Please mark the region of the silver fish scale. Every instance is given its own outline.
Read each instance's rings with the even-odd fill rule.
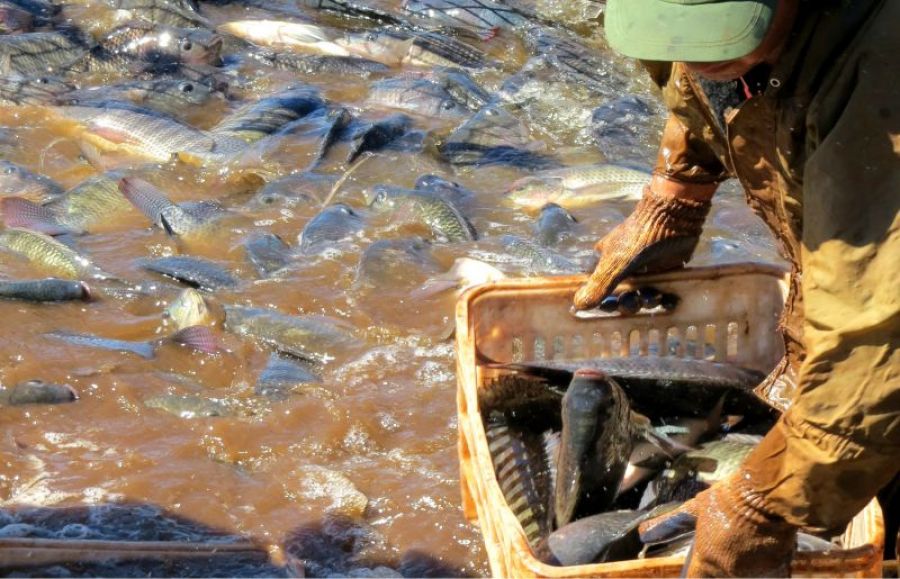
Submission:
[[[88,47],[84,44],[76,41],[67,35],[55,32],[38,32],[25,34],[0,37],[0,61],[8,62],[9,71],[25,75],[29,75],[65,71],[78,62],[88,53]]]
[[[490,29],[498,27],[515,27],[523,25],[530,21],[530,17],[515,8],[486,0],[407,0],[404,6],[405,10],[411,13],[433,19],[475,27],[481,29]]]

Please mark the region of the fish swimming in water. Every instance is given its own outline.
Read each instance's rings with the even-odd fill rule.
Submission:
[[[215,353],[221,350],[218,339],[207,326],[191,326],[178,331],[170,336],[150,341],[137,341],[112,339],[99,336],[61,331],[49,332],[46,336],[76,345],[107,350],[131,353],[146,359],[154,358],[159,347],[168,343],[183,345],[195,350],[206,353]]]
[[[554,203],[566,209],[576,208],[594,205],[611,199],[632,200],[637,201],[641,196],[650,178],[649,173],[630,168],[609,164],[602,164],[554,169],[529,176],[514,182],[506,194],[505,199],[513,205],[536,211],[549,203]]]
[[[47,302],[81,300],[88,301],[91,297],[90,290],[85,282],[49,278],[37,280],[18,280],[14,281],[0,280],[0,299],[10,299],[37,302]]]
[[[9,406],[20,406],[34,404],[57,404],[73,402],[78,399],[78,395],[74,388],[67,384],[59,384],[47,383],[40,380],[28,380],[0,390],[0,405]]]

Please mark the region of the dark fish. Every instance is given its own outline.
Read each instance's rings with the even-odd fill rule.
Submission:
[[[485,420],[485,432],[496,478],[507,503],[521,525],[529,543],[534,547],[551,532],[551,523],[548,508],[552,494],[552,485],[546,457],[543,452],[539,436],[525,428],[518,428],[509,424],[507,418],[502,414],[495,413]]]
[[[235,289],[240,281],[232,273],[215,263],[207,260],[188,256],[170,256],[146,261],[141,264],[144,269],[164,275],[192,287],[208,291],[216,291],[222,289]]]
[[[534,234],[538,243],[548,247],[557,245],[561,242],[574,236],[573,230],[577,222],[574,216],[561,206],[554,203],[548,203],[542,208],[534,227]]]
[[[138,341],[113,339],[87,334],[72,333],[63,331],[49,332],[46,336],[64,341],[71,344],[100,349],[131,353],[146,359],[153,359],[158,348],[167,343],[183,345],[195,350],[207,353],[214,353],[220,350],[218,340],[209,327],[201,326],[192,326],[181,330],[167,337],[151,341]]]
[[[82,61],[88,54],[92,44],[88,39],[70,31],[61,32],[36,32],[6,36],[0,36],[0,60],[4,74],[16,74],[27,77],[54,74],[67,71],[76,64]]]
[[[332,12],[343,15],[367,19],[385,24],[396,25],[405,24],[404,21],[396,16],[382,10],[365,4],[348,0],[298,0],[300,6]]]
[[[581,273],[583,269],[579,264],[549,248],[527,239],[511,235],[502,235],[500,240],[506,252],[510,256],[523,261],[528,275],[567,274]]]
[[[18,383],[11,387],[0,390],[0,405],[11,406],[16,406],[34,404],[56,404],[73,402],[79,398],[72,385],[47,383],[40,380],[31,380]]]
[[[481,86],[464,71],[456,68],[438,67],[431,70],[424,74],[428,78],[439,84],[459,102],[469,110],[475,113],[492,100],[492,95]]]
[[[575,373],[562,401],[562,425],[558,458],[556,462],[556,480],[553,509],[556,526],[560,528],[575,520],[589,515],[606,511],[612,505],[631,453],[633,433],[631,411],[624,391],[604,374],[593,370],[578,369]]]
[[[248,142],[252,142],[273,133],[287,124],[324,107],[324,102],[316,89],[306,86],[292,88],[248,104],[226,117],[212,129],[212,133],[241,139]]]
[[[46,302],[80,300],[89,300],[91,296],[90,291],[84,282],[49,278],[40,280],[0,281],[0,298],[38,302]]]
[[[615,158],[609,152],[628,148],[635,149],[642,143],[648,141],[651,130],[655,129],[651,120],[653,112],[648,104],[642,99],[634,95],[624,95],[610,102],[605,103],[593,111],[591,121],[592,134],[603,152],[610,158]]]
[[[435,30],[413,31],[413,40],[402,63],[421,66],[460,67],[471,69],[482,69],[493,63],[489,61],[485,53],[451,36]]]
[[[464,207],[474,201],[476,193],[455,182],[446,179],[437,175],[429,174],[420,176],[416,181],[414,185],[414,189],[431,193],[441,197],[447,200],[458,207]]]
[[[658,415],[661,408],[667,409],[667,416],[706,416],[724,396],[723,413],[767,418],[773,416],[773,410],[751,391],[765,377],[761,373],[729,364],[669,357],[628,357],[624,358],[598,358],[576,361],[542,361],[517,364],[501,364],[496,367],[542,376],[556,383],[565,384],[579,367],[599,370],[616,380],[625,390],[636,411],[652,416]]]
[[[225,328],[238,335],[250,338],[273,348],[277,351],[311,362],[324,363],[330,361],[356,343],[355,337],[341,324],[328,318],[317,316],[290,316],[275,310],[240,306],[225,306]]]
[[[386,65],[376,61],[354,56],[320,55],[311,55],[288,53],[276,53],[264,51],[254,51],[250,55],[254,60],[271,67],[281,70],[290,70],[309,75],[326,75],[333,74],[337,75],[350,74],[357,76],[367,77],[371,75],[387,73],[391,68]]]
[[[68,94],[75,90],[75,86],[57,78],[50,76],[20,76],[12,74],[0,77],[0,105],[9,106],[32,105],[55,105],[65,102]]]
[[[140,80],[88,88],[71,92],[56,100],[64,104],[102,106],[112,101],[120,100],[130,102],[137,106],[146,108],[179,118],[183,117],[195,107],[200,107],[210,102],[218,92],[213,85],[199,80],[173,78],[169,79]]]
[[[534,169],[547,169],[560,166],[557,161],[534,150],[534,142],[527,127],[519,120],[500,106],[488,105],[458,127],[444,140],[437,145],[437,151],[444,160],[456,165],[509,165]]]
[[[35,173],[24,167],[8,161],[0,160],[0,196],[14,195],[41,203],[57,197],[63,193],[63,188],[49,177]]]
[[[392,108],[405,110],[431,118],[457,119],[462,118],[469,114],[469,110],[452,95],[439,84],[424,78],[397,77],[378,81],[371,85],[367,105],[380,105]]]
[[[404,239],[385,239],[374,241],[362,254],[355,274],[354,287],[388,288],[392,283],[426,273],[437,273],[443,270],[431,255],[431,244],[425,239],[415,237]]]
[[[457,207],[447,200],[437,195],[422,191],[380,185],[367,192],[370,207],[376,211],[383,212],[390,211],[395,218],[402,222],[420,223],[431,230],[436,239],[447,242],[474,241],[478,237],[473,226]]]
[[[564,388],[559,388],[549,383],[544,378],[517,374],[502,374],[489,378],[478,392],[479,409],[483,417],[487,418],[497,414],[503,414],[511,424],[519,426],[523,425],[534,431],[559,430],[561,425],[559,412],[564,394]]]
[[[500,29],[514,29],[529,25],[535,16],[521,8],[489,0],[406,0],[403,7],[407,12],[429,21],[472,31],[486,38],[493,36]]]
[[[340,243],[355,238],[362,230],[364,225],[363,220],[359,214],[349,206],[342,203],[338,203],[325,208],[307,223],[300,234],[298,240],[301,254],[306,255],[317,254],[333,248]]]
[[[401,114],[395,114],[360,128],[353,137],[353,142],[347,162],[351,163],[365,152],[376,152],[385,148],[407,134],[412,125],[412,121],[408,116]]]
[[[255,393],[271,399],[280,400],[285,399],[296,389],[305,384],[322,382],[320,378],[308,367],[299,361],[274,353],[270,355],[266,366],[260,375],[254,389]]]
[[[289,264],[294,258],[293,248],[289,247],[278,235],[268,233],[255,236],[246,242],[244,246],[247,258],[261,277],[267,277]]]
[[[649,517],[648,511],[618,510],[592,515],[567,524],[555,531],[535,549],[537,557],[549,565],[570,566],[613,561],[628,560],[636,558],[642,547],[638,531],[638,525]]]
[[[345,108],[340,108],[329,111],[326,115],[327,127],[323,135],[312,166],[314,166],[325,158],[332,147],[339,139],[342,134],[351,124],[353,117],[349,110]]]

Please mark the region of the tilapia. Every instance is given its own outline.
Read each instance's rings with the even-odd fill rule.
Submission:
[[[537,55],[555,71],[557,77],[561,76],[574,83],[588,87],[601,95],[618,95],[626,90],[627,86],[620,75],[612,74],[610,59],[603,52],[601,47],[586,44],[579,36],[554,27],[536,26],[528,28],[525,38],[533,54]]]
[[[694,497],[698,493],[735,472],[745,459],[761,441],[762,436],[731,433],[721,439],[703,443],[696,449],[683,454],[674,460],[671,466],[660,473],[649,485],[641,501],[641,506],[661,504],[674,501],[684,501]]]
[[[214,161],[224,161],[246,149],[246,143],[242,140],[224,135],[215,135],[193,128],[174,119],[162,116],[154,112],[132,109],[73,106],[56,107],[55,111],[81,124],[84,128],[81,138],[102,152],[114,151],[162,162],[169,162],[177,153],[182,160],[191,162]]]
[[[35,173],[24,167],[6,160],[0,160],[0,196],[14,195],[41,203],[57,197],[63,193],[63,188],[49,177]]]
[[[537,143],[532,139],[529,129],[517,118],[501,106],[487,105],[457,128],[447,137],[437,144],[437,150],[441,158],[455,165],[469,166],[500,165],[509,165],[534,169],[546,169],[559,166],[558,161],[536,150]]]
[[[40,380],[31,380],[18,383],[8,388],[0,389],[0,406],[18,406],[34,404],[56,404],[74,402],[79,398],[73,387],[67,384],[61,384],[47,383]]]
[[[184,29],[141,22],[131,22],[107,34],[89,54],[84,64],[87,70],[110,72],[128,71],[149,72],[176,72],[182,64],[191,65],[215,65],[219,63],[223,39],[208,29],[198,28],[188,28]]]
[[[229,331],[271,347],[277,351],[302,359],[325,364],[355,345],[357,341],[352,334],[344,325],[326,317],[316,316],[292,316],[270,309],[225,305],[225,328]]]
[[[255,52],[250,55],[256,61],[279,70],[288,70],[310,75],[340,75],[347,74],[365,77],[388,72],[390,68],[382,63],[361,57],[325,55],[309,55],[289,53]]]
[[[223,289],[235,289],[240,281],[229,271],[223,267],[211,261],[191,256],[170,256],[144,261],[140,266],[145,269],[169,277],[192,287],[208,291],[215,291]]]
[[[11,106],[31,105],[40,106],[60,104],[66,102],[66,97],[75,90],[75,86],[61,79],[50,76],[23,76],[12,74],[7,74],[0,78],[0,105]]]
[[[469,114],[469,110],[452,95],[440,85],[427,79],[421,78],[398,77],[378,81],[372,84],[366,101],[368,105],[379,105],[413,112],[431,118],[461,119]]]
[[[553,510],[556,527],[560,528],[575,520],[591,514],[604,512],[612,505],[631,453],[634,433],[630,406],[624,391],[604,374],[593,370],[578,369],[575,373],[562,401],[562,425],[556,471]]]
[[[254,392],[259,395],[276,400],[286,399],[291,393],[301,389],[304,385],[312,383],[320,383],[321,379],[307,366],[297,360],[274,353],[270,355],[266,366],[261,373],[254,388]]]
[[[287,124],[324,107],[324,102],[314,87],[300,85],[272,95],[246,105],[226,117],[211,130],[211,134],[227,136],[249,142],[253,142],[273,133]]]
[[[414,189],[421,191],[425,191],[443,198],[458,207],[464,207],[473,202],[476,196],[474,192],[458,183],[446,179],[438,175],[430,174],[419,176],[414,185]]]
[[[596,358],[576,361],[541,361],[494,365],[494,367],[545,377],[556,383],[566,384],[575,371],[581,368],[590,368],[602,371],[623,386],[636,411],[653,416],[658,415],[658,408],[666,408],[669,416],[706,416],[724,397],[723,413],[761,417],[774,417],[774,410],[751,391],[765,378],[762,373],[730,364],[671,357]]]
[[[378,212],[389,212],[401,222],[421,223],[429,228],[437,240],[447,242],[474,241],[478,236],[473,226],[457,207],[439,196],[426,192],[379,185],[366,193],[370,208]]]
[[[157,349],[164,344],[176,344],[185,346],[204,353],[215,353],[220,351],[219,340],[209,327],[203,326],[191,326],[178,331],[167,337],[150,341],[121,340],[86,334],[57,331],[45,334],[46,336],[72,344],[87,347],[135,354],[146,359],[151,359],[155,357]]]
[[[574,274],[583,272],[583,268],[577,263],[554,250],[527,239],[511,235],[502,235],[500,240],[507,255],[523,262],[528,275]]]
[[[567,209],[589,206],[609,200],[639,200],[650,178],[649,173],[634,169],[610,164],[569,167],[542,172],[516,181],[507,192],[505,199],[512,204],[536,211],[548,203],[555,203]]]
[[[642,546],[638,532],[638,525],[654,515],[647,511],[615,510],[592,515],[567,524],[551,533],[535,550],[539,559],[549,564],[561,566],[571,566],[634,559],[640,551]]]
[[[116,279],[102,270],[86,258],[67,246],[46,235],[22,229],[10,228],[0,231],[0,248],[17,253],[25,257],[35,267],[48,273],[67,279],[87,279],[110,280]]]
[[[313,24],[280,20],[236,20],[219,25],[218,30],[238,37],[258,45],[281,49],[306,50],[326,55],[343,56],[349,56],[350,52],[334,42],[334,36],[323,28]]]
[[[327,207],[309,221],[298,236],[299,250],[302,255],[311,255],[335,248],[340,243],[354,238],[362,231],[364,223],[362,217],[353,209],[345,204],[339,203]]]
[[[78,300],[89,300],[91,296],[90,290],[84,282],[78,281],[50,278],[37,280],[20,280],[14,281],[0,280],[0,299],[9,299],[36,302],[48,302]]]
[[[490,0],[406,0],[403,6],[404,10],[418,17],[450,26],[472,31],[486,38],[493,36],[500,29],[514,29],[529,25],[536,16],[519,7]]]
[[[88,54],[93,44],[89,39],[76,33],[67,32],[34,32],[18,35],[0,36],[0,61],[6,75],[12,73],[27,77],[65,72],[83,60]]]
[[[289,264],[295,257],[295,251],[275,234],[268,233],[255,236],[245,243],[244,247],[247,258],[261,277],[268,277]]]
[[[107,105],[110,101],[121,100],[130,102],[139,107],[143,107],[181,119],[194,107],[200,107],[211,102],[215,96],[220,94],[213,85],[207,82],[182,78],[166,79],[140,80],[83,89],[70,92],[56,99],[60,104],[99,106]]]
[[[354,280],[354,287],[384,288],[396,283],[400,280],[406,280],[424,273],[436,273],[440,268],[432,255],[430,242],[419,237],[400,239],[384,239],[376,241],[367,247],[360,258]]]
[[[70,232],[94,232],[116,226],[116,218],[133,210],[132,206],[120,192],[116,180],[105,174],[86,180],[64,194],[43,205],[38,205],[26,199],[10,198],[0,200],[3,211],[3,222],[9,227],[19,227],[54,235]]]
[[[364,153],[382,150],[406,135],[412,126],[412,119],[406,115],[395,114],[360,127],[353,136],[353,141],[347,162],[352,163]]]
[[[555,246],[574,236],[574,231],[577,221],[573,215],[556,203],[548,203],[541,208],[540,213],[533,227],[535,239],[540,245],[550,247]]]
[[[164,229],[169,235],[187,238],[197,238],[215,232],[221,224],[220,219],[226,216],[227,212],[214,202],[204,202],[193,205],[178,205],[169,200],[165,193],[146,181],[135,177],[127,177],[119,180],[119,188],[123,196],[155,224]]]
[[[193,326],[214,326],[218,321],[203,296],[195,288],[186,288],[167,307],[163,314],[164,319],[171,322],[176,331]]]
[[[108,7],[115,10],[117,18],[122,21],[138,20],[154,24],[182,28],[193,28],[208,27],[210,23],[196,11],[194,3],[177,0],[102,0]]]

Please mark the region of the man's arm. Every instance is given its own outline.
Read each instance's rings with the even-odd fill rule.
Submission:
[[[714,133],[690,103],[697,104],[692,84],[679,75],[686,74],[680,64],[651,63],[646,65],[656,83],[662,83],[664,99],[672,111],[664,129],[654,172],[641,200],[628,218],[597,243],[596,248],[601,254],[600,261],[588,281],[575,295],[574,304],[577,309],[588,309],[599,304],[623,278],[635,273],[661,271],[680,268],[689,260],[696,246],[715,191],[719,183],[727,177],[727,172],[707,139]]]

